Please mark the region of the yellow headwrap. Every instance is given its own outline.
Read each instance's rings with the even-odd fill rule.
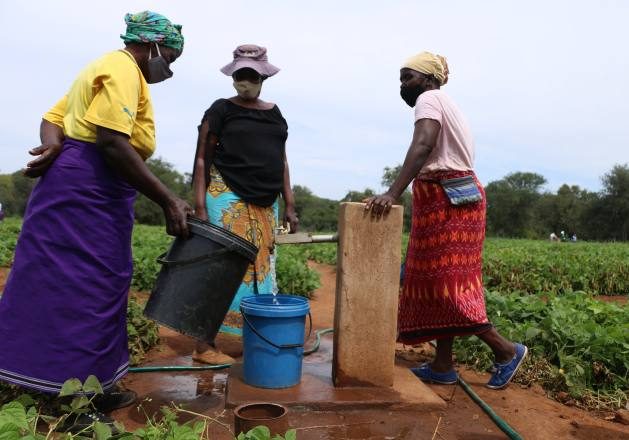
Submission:
[[[446,58],[440,55],[436,55],[426,51],[424,51],[408,59],[402,67],[411,69],[427,75],[432,75],[439,81],[440,85],[446,84],[448,80],[448,76],[449,72]]]

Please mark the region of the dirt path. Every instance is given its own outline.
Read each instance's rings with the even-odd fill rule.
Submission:
[[[4,267],[0,267],[0,294],[4,289],[4,285],[5,287],[7,276],[8,278],[9,269]]]

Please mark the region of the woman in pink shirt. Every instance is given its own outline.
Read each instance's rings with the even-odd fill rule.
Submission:
[[[498,333],[486,316],[481,270],[483,241],[485,237],[485,194],[473,171],[474,143],[468,124],[460,111],[449,96],[439,88],[447,83],[449,70],[445,58],[424,51],[408,60],[400,70],[401,96],[408,105],[415,108],[415,127],[412,141],[399,176],[386,193],[366,199],[366,208],[375,216],[386,214],[413,180],[413,199],[412,222],[398,316],[398,341],[407,344],[415,344],[437,339],[437,349],[434,361],[411,369],[423,381],[454,385],[459,380],[452,361],[453,337],[475,335],[489,345],[495,356],[495,370],[487,386],[496,389],[505,387],[513,377],[527,353],[527,347],[507,340]]]

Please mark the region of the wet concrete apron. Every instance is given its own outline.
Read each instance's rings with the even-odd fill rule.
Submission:
[[[214,418],[218,421],[233,426],[233,417],[231,409],[225,409],[226,398],[225,393],[230,370],[189,372],[137,373],[127,375],[123,385],[139,393],[138,405],[119,410],[111,414],[129,430],[134,430],[144,425],[147,417],[160,417],[160,407],[174,404],[190,412],[203,414]],[[343,411],[316,410],[292,404],[289,413],[289,426],[298,429],[299,440],[318,439],[407,439],[430,438],[439,420],[439,412],[394,410],[389,408],[368,408],[357,410],[354,405],[347,405]],[[142,366],[159,365],[200,365],[193,362],[190,355],[194,346],[193,340],[166,328],[160,328],[161,344],[150,352]],[[317,291],[311,302],[314,330],[331,327],[333,322],[335,278],[334,268],[327,266],[316,267],[322,272],[322,288]],[[330,376],[332,349],[332,335],[327,335],[322,338],[320,350],[304,359],[305,369],[326,378]],[[222,351],[233,356],[240,356],[242,348],[238,339],[228,335],[220,334],[216,343]],[[213,423],[210,428],[211,438],[222,439],[233,439],[232,434],[218,423]],[[254,389],[251,400],[272,401],[267,390]],[[355,397],[350,389],[344,398],[354,402],[360,400],[365,390],[357,391]],[[181,421],[190,420],[195,416],[182,413]],[[306,347],[314,343],[314,332]]]
[[[134,430],[144,425],[147,417],[160,416],[160,406],[175,404],[191,412],[203,414],[212,417],[221,422],[233,426],[233,416],[230,408],[225,410],[225,388],[228,377],[229,370],[195,373],[151,373],[131,374],[125,379],[124,384],[139,394],[139,404],[116,411],[112,415],[118,420],[124,423],[127,429]],[[377,409],[355,410],[350,407],[345,411],[316,411],[292,405],[289,412],[289,426],[297,428],[299,439],[416,439],[432,435],[439,418],[437,413],[418,413],[414,411],[400,411]],[[193,342],[167,329],[161,330],[163,336],[161,349],[151,354],[150,360],[146,365],[163,365],[167,362],[172,365],[191,365],[191,358],[185,352],[193,346]],[[324,338],[321,349],[307,362],[312,365],[327,365],[320,361],[327,361],[331,355],[331,341]],[[232,439],[231,433],[217,423],[211,425],[211,438],[222,439]],[[252,400],[269,401],[268,393],[264,390],[260,389],[256,396],[252,396]],[[195,416],[188,414],[182,414],[181,421],[190,420]]]

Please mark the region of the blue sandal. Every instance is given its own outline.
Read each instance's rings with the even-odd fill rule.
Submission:
[[[434,372],[428,362],[417,367],[410,369],[418,378],[425,382],[446,385],[450,385],[458,383],[458,375],[454,369],[444,373]]]

